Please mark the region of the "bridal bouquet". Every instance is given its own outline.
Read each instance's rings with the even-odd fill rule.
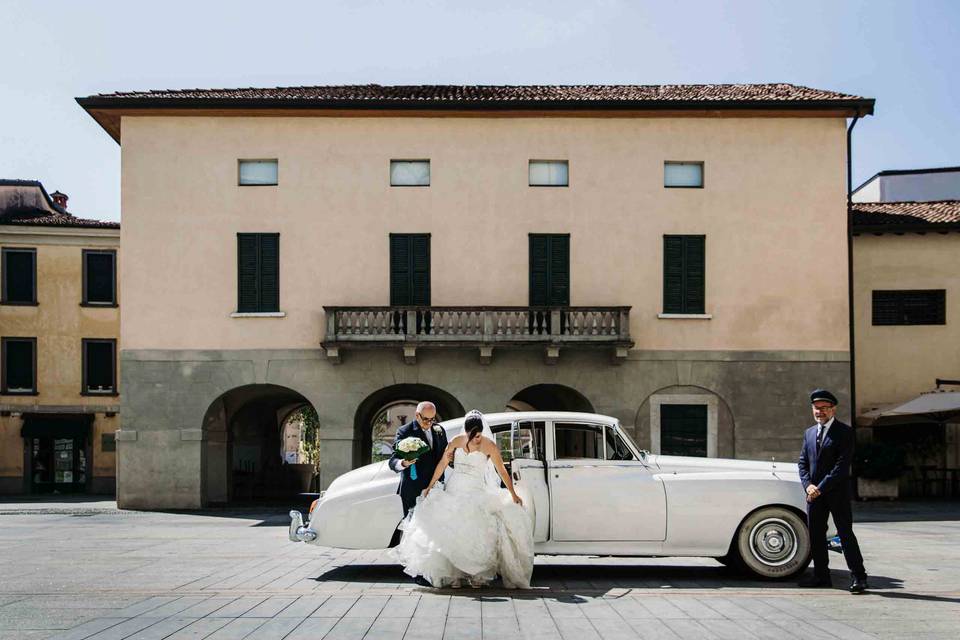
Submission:
[[[397,443],[395,447],[395,452],[398,457],[404,460],[415,460],[431,449],[422,439],[415,437],[407,437]],[[416,463],[409,466],[411,479],[417,479],[416,468]]]

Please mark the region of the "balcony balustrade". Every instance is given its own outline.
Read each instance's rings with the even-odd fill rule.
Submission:
[[[331,360],[339,363],[342,349],[387,347],[402,348],[405,361],[414,364],[418,347],[479,348],[482,363],[490,363],[494,348],[544,348],[548,363],[556,363],[561,348],[612,348],[616,361],[622,360],[633,345],[629,331],[629,307],[449,307],[427,306],[353,307],[324,307],[326,318],[326,332],[322,344]]]

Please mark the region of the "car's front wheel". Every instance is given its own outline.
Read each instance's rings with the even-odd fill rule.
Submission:
[[[804,520],[795,512],[782,507],[764,507],[747,516],[739,528],[732,549],[736,551],[737,558],[741,567],[757,576],[767,579],[789,578],[802,572],[809,564],[811,553],[811,546],[808,531]]]

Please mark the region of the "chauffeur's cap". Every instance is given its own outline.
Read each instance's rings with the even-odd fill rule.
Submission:
[[[839,404],[836,396],[829,391],[824,389],[815,389],[810,395],[810,400],[811,404],[817,401],[825,401],[829,402],[835,406]]]

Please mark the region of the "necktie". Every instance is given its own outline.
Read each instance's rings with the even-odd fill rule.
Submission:
[[[816,442],[816,449],[818,455],[821,449],[824,430],[823,425],[818,425],[818,432]]]

